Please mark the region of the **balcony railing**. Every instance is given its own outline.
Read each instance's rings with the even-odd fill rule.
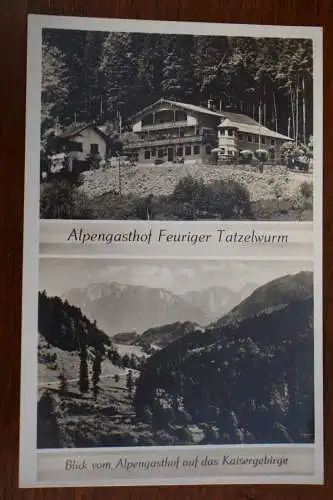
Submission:
[[[143,125],[141,129],[142,131],[155,130],[171,129],[174,128],[185,127],[189,126],[193,127],[194,125],[192,124],[188,124],[187,121],[173,121],[175,122],[156,123],[147,125]]]
[[[146,147],[155,147],[168,145],[172,145],[192,143],[203,143],[205,139],[209,142],[204,136],[201,135],[197,136],[172,137],[163,139],[155,139],[151,140],[149,139],[133,141],[124,146],[131,149]]]

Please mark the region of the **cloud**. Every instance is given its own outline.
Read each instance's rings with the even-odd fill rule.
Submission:
[[[136,260],[75,259],[40,259],[40,289],[46,289],[49,293],[61,295],[71,288],[81,288],[93,283],[114,281],[124,284],[138,285],[155,288],[165,288],[177,294],[181,294],[191,290],[197,290],[215,286],[222,286],[237,291],[249,283],[259,286],[273,279],[286,274],[293,274],[303,270],[312,269],[312,263],[305,261],[242,261],[223,260],[219,261],[204,261],[164,260],[160,261]]]

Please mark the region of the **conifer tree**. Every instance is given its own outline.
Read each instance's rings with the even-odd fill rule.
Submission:
[[[101,350],[96,347],[95,348],[93,364],[92,382],[93,384],[93,393],[96,400],[98,395],[100,389],[99,384],[101,372],[102,356]]]
[[[59,389],[59,393],[62,395],[66,394],[68,390],[68,384],[64,370],[63,368],[59,376],[60,385]]]
[[[82,393],[86,393],[89,389],[89,383],[88,366],[87,362],[88,356],[87,346],[86,344],[82,344],[80,351],[80,361],[79,382],[79,388]]]
[[[133,377],[132,372],[130,369],[127,374],[126,381],[126,386],[128,390],[130,395],[132,395],[132,393],[134,386],[134,381]]]

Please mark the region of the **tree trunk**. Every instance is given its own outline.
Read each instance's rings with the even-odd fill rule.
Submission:
[[[266,124],[266,86],[264,86],[264,95],[263,102],[264,100],[263,105],[263,125],[265,128]]]
[[[261,101],[259,101],[259,127],[258,148],[260,151],[261,147]]]
[[[288,137],[291,137],[290,132],[290,124],[291,120],[289,115],[288,120],[288,132],[287,133]]]
[[[291,104],[291,108],[292,114],[291,112],[292,120],[292,134],[295,140],[295,108],[294,97],[291,83],[289,83],[290,95]]]
[[[302,85],[302,97],[303,103],[302,101],[303,115],[303,139],[305,145],[306,143],[306,109],[305,90],[305,79],[303,74]]]
[[[296,145],[298,144],[298,140],[299,124],[299,77],[297,72],[296,79],[296,129],[295,133],[296,137]]]
[[[277,112],[276,97],[274,89],[272,92],[273,94],[273,101],[274,113],[275,129],[276,133],[278,130],[278,119]]]

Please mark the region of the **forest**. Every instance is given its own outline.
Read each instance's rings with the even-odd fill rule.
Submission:
[[[120,121],[126,128],[126,120],[141,108],[162,97],[197,104],[206,105],[209,98],[214,100],[218,108],[237,110],[259,120],[266,126],[307,143],[312,134],[313,70],[312,41],[307,39],[261,38],[214,36],[172,35],[164,34],[78,31],[45,29],[43,33],[42,62],[42,137],[58,123],[62,126],[78,122],[116,123]]]
[[[117,343],[102,332],[75,307],[57,297],[48,297],[45,292],[40,293],[38,362],[40,370],[38,412],[38,447],[153,446],[162,445],[266,443],[312,443],[314,439],[314,400],[313,276],[311,272],[301,272],[295,275],[287,275],[262,285],[225,315],[205,328],[199,328],[192,322],[179,322],[148,330],[135,341],[136,347]],[[148,355],[146,348],[155,346]]]
[[[213,328],[203,333],[194,333],[176,340],[150,358],[138,381],[135,397],[135,405],[138,416],[154,425],[163,426],[172,422],[176,425],[185,420],[201,426],[203,422],[210,425],[209,442],[229,443],[234,442],[313,442],[313,298],[307,298],[276,309],[221,328]]]

